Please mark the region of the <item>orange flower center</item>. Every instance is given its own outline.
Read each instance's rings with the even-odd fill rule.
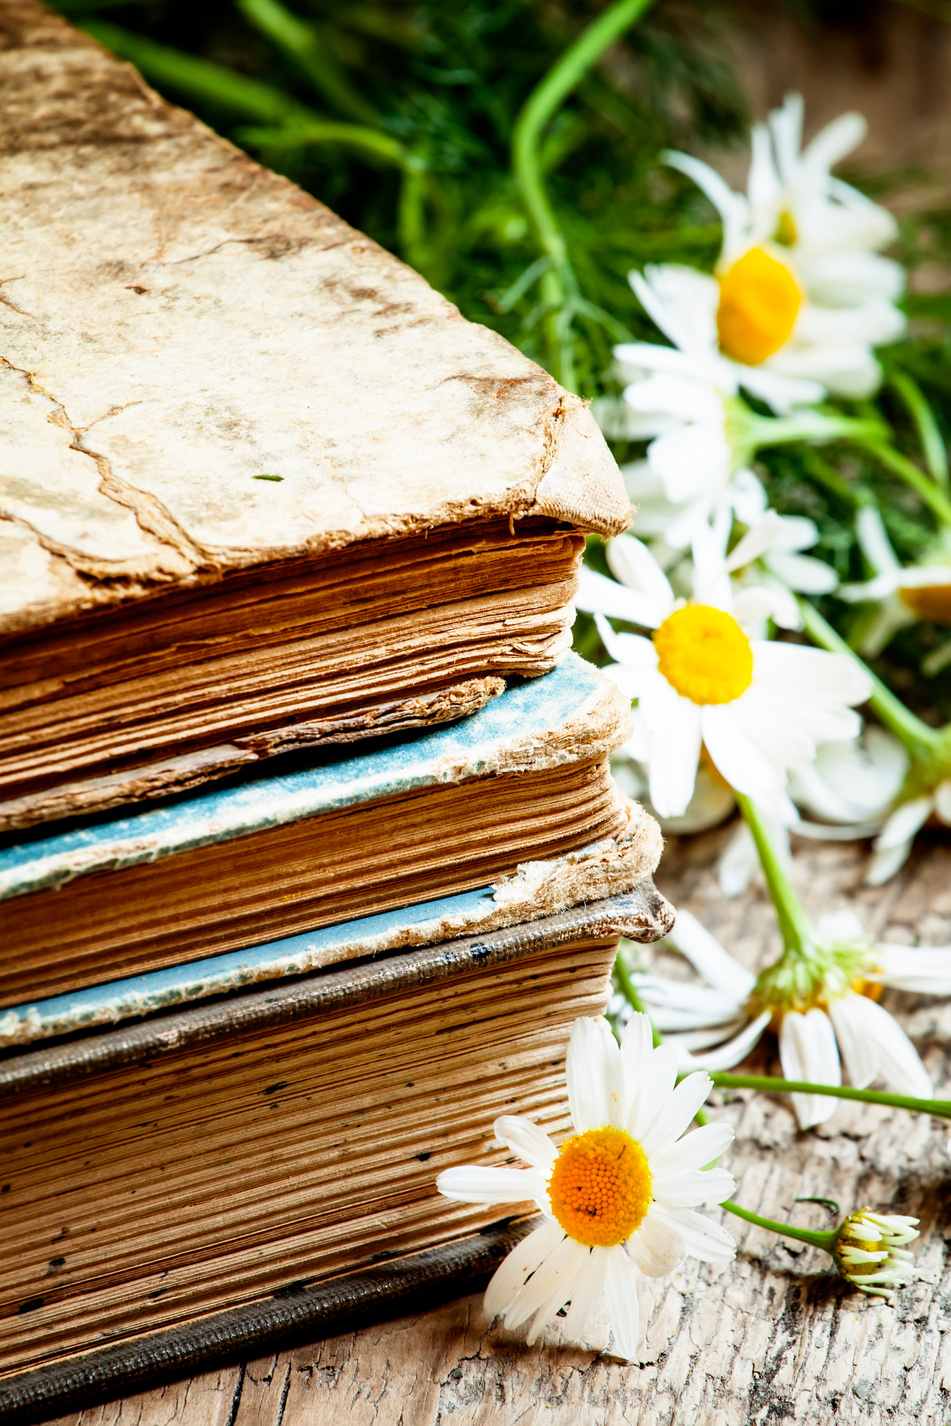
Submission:
[[[732,616],[724,610],[700,604],[687,604],[670,615],[652,635],[658,658],[658,670],[682,696],[697,704],[720,704],[734,701],[751,685],[753,672],[753,655],[750,641]]]
[[[789,267],[764,249],[757,247],[749,250],[719,278],[720,293],[717,322],[720,349],[727,357],[747,365],[759,365],[783,346],[791,336],[802,301],[802,293]]]
[[[569,1137],[563,1144],[555,1161],[548,1184],[552,1213],[569,1237],[587,1246],[613,1246],[626,1241],[642,1222],[651,1201],[651,1174],[646,1156],[640,1144],[623,1131],[607,1127]]]

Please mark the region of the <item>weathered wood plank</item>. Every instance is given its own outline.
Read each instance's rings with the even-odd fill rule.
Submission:
[[[428,1314],[350,1334],[63,1419],[62,1426],[162,1426],[172,1419],[189,1426],[334,1426],[345,1420],[356,1426],[573,1426],[577,1421],[602,1426],[734,1426],[738,1423],[867,1426],[951,1423],[951,1279],[945,1270],[950,1164],[942,1124],[881,1108],[842,1105],[828,1125],[801,1135],[785,1103],[740,1092],[714,1111],[736,1123],[738,1145],[729,1159],[739,1181],[738,1199],[750,1208],[806,1226],[826,1226],[825,1209],[792,1201],[798,1196],[831,1195],[846,1209],[864,1204],[921,1216],[920,1279],[901,1293],[893,1307],[852,1294],[825,1270],[824,1255],[731,1220],[741,1249],[735,1265],[719,1274],[697,1263],[643,1291],[654,1310],[644,1323],[638,1364],[623,1365],[598,1353],[607,1343],[606,1323],[597,1324],[589,1350],[565,1344],[533,1349],[483,1320],[479,1298],[468,1298]],[[795,878],[812,912],[852,905],[881,939],[936,944],[951,940],[951,846],[932,845],[886,888],[861,888],[863,849],[828,844],[799,851]],[[713,862],[722,834],[669,849],[658,881],[667,896],[698,914],[750,965],[774,948],[772,918],[761,888],[727,904],[714,886]],[[886,1003],[903,1017],[938,1083],[948,1085],[947,1046],[951,1031],[951,1003],[890,993]],[[765,1068],[775,1061],[772,1046],[760,1058]]]

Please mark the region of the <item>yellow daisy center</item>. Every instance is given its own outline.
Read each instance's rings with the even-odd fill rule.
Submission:
[[[720,293],[717,321],[720,348],[727,357],[748,365],[759,365],[783,346],[792,333],[802,301],[802,293],[789,267],[761,247],[748,249],[719,279]]]
[[[753,670],[753,655],[750,642],[730,613],[714,607],[698,604],[687,604],[670,615],[652,635],[657,652],[659,671],[682,696],[697,704],[720,704],[734,701],[751,685]]]
[[[940,624],[951,624],[951,582],[945,584],[925,585],[914,587],[907,587],[899,590],[899,595],[903,603],[917,616]]]
[[[623,1131],[606,1127],[570,1137],[564,1142],[554,1163],[548,1187],[552,1213],[569,1237],[587,1246],[613,1246],[624,1242],[641,1225],[651,1201],[651,1173],[646,1156],[640,1144]]]

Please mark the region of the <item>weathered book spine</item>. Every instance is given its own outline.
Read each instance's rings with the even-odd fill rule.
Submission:
[[[670,931],[674,912],[648,878],[628,894],[489,933],[451,941],[330,972],[321,972],[173,1014],[159,1014],[143,1022],[12,1056],[0,1065],[0,1098],[77,1081],[128,1066],[257,1031],[272,1029],[351,1007],[418,986],[447,981],[472,970],[504,964],[588,936],[621,935],[640,942],[653,942]]]

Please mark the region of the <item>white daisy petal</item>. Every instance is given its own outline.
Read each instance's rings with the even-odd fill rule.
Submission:
[[[649,771],[649,785],[651,804],[660,817],[682,816],[689,804],[694,791],[701,744],[702,711],[699,706],[682,697],[661,677],[646,686],[641,696],[640,710],[651,735],[651,753]]]
[[[688,910],[679,909],[674,926],[667,939],[688,959],[695,970],[716,990],[739,1003],[750,994],[755,983],[755,977],[735,960]]]
[[[652,1186],[655,1199],[660,1206],[673,1207],[694,1207],[701,1204],[716,1205],[730,1197],[735,1190],[735,1181],[727,1170],[718,1167],[703,1171],[678,1172],[667,1175],[654,1175]]]
[[[514,1300],[505,1313],[504,1323],[506,1328],[511,1330],[521,1325],[544,1309],[552,1298],[558,1298],[557,1306],[550,1309],[552,1315],[570,1296],[570,1269],[578,1260],[578,1251],[582,1246],[569,1237],[564,1237],[540,1263],[536,1270],[519,1291]]]
[[[555,1222],[545,1221],[517,1244],[506,1257],[493,1276],[486,1291],[484,1302],[486,1315],[492,1320],[507,1309],[530,1276],[565,1237],[564,1230]]]
[[[641,1141],[645,1153],[652,1158],[654,1153],[672,1143],[689,1127],[699,1109],[706,1101],[712,1088],[712,1083],[705,1072],[697,1072],[688,1076],[676,1086],[663,1108],[663,1112],[658,1114]]]
[[[640,1226],[625,1245],[629,1255],[641,1272],[652,1278],[660,1277],[676,1270],[682,1263],[686,1255],[686,1246],[682,1235],[651,1211],[655,1207],[652,1203]]]
[[[693,497],[711,485],[724,485],[729,477],[732,455],[728,441],[722,433],[705,425],[692,424],[659,436],[653,441],[648,451],[649,462],[660,478],[669,501],[679,503]]]
[[[605,1281],[605,1293],[614,1339],[613,1351],[617,1355],[630,1360],[635,1359],[639,1336],[639,1307],[637,1293],[637,1277],[635,1268],[624,1249],[619,1246],[606,1250],[607,1262]]]
[[[437,1176],[437,1189],[446,1197],[465,1202],[491,1204],[514,1204],[538,1199],[544,1192],[544,1180],[536,1171],[502,1167],[459,1166],[446,1169]]]
[[[939,819],[946,825],[951,825],[951,779],[944,779],[934,787],[934,800],[935,812]]]
[[[895,810],[888,819],[876,842],[876,849],[882,850],[901,845],[914,836],[927,820],[933,808],[933,799],[928,795],[921,795],[905,802]]]
[[[884,885],[901,868],[910,853],[914,839],[909,838],[893,847],[881,848],[875,843],[865,879],[866,884],[872,886]]]
[[[621,1052],[628,1083],[628,1092],[632,1097],[646,1078],[650,1061],[654,1049],[649,1016],[642,1013],[634,1012],[624,1029],[621,1041]]]
[[[889,1089],[899,1094],[925,1099],[933,1098],[933,1088],[929,1075],[911,1041],[893,1017],[881,1006],[864,996],[851,994],[830,1003],[830,1011],[838,1033],[840,1024],[849,1027],[855,1038],[862,1038],[872,1046],[877,1068]]]
[[[536,1311],[527,1333],[526,1340],[528,1345],[533,1345],[547,1323],[569,1300],[575,1290],[575,1285],[585,1271],[591,1250],[567,1237],[564,1242],[538,1271],[540,1276],[546,1269],[554,1278],[547,1298]],[[507,1325],[516,1326],[518,1322],[507,1318]],[[515,1317],[519,1310],[516,1306]]]
[[[682,1068],[703,1069],[711,1072],[731,1069],[747,1057],[769,1024],[772,1016],[768,1009],[750,1021],[741,1032],[715,1049],[698,1054],[678,1053],[678,1062]]]
[[[626,388],[623,399],[634,409],[643,413],[657,411],[678,418],[680,422],[723,423],[725,414],[722,397],[706,384],[675,373],[656,373]]]
[[[674,608],[675,600],[669,581],[653,555],[643,543],[632,535],[621,535],[611,540],[606,549],[607,562],[616,579],[629,588],[644,595],[656,609],[662,619]]]
[[[682,1237],[689,1255],[704,1261],[723,1263],[732,1261],[735,1256],[735,1242],[725,1228],[690,1208],[673,1208],[652,1203],[647,1216],[656,1218],[673,1228]]]
[[[703,707],[701,722],[702,737],[712,760],[719,772],[730,786],[755,800],[768,816],[779,806],[783,789],[780,774],[771,762],[750,740],[746,730],[737,717],[734,703]]]
[[[578,1018],[574,1023],[568,1049],[566,1073],[569,1102],[574,1128],[579,1133],[606,1126],[623,1127],[625,1116],[625,1093],[624,1072],[620,1052],[605,1019]]]
[[[804,1013],[792,1010],[783,1014],[779,1038],[781,1063],[785,1079],[833,1085],[841,1084],[841,1071],[835,1034],[831,1020],[821,1009],[815,1007]],[[805,1129],[826,1121],[835,1111],[837,1103],[834,1097],[803,1094],[792,1094],[791,1099],[800,1127]]]
[[[711,1123],[691,1131],[678,1141],[651,1152],[650,1161],[652,1172],[668,1174],[684,1170],[698,1170],[710,1165],[723,1154],[733,1141],[734,1133],[732,1126],[724,1123]]]
[[[951,947],[929,948],[914,948],[888,944],[879,946],[877,956],[881,974],[868,977],[879,980],[889,987],[913,993],[922,993],[945,996],[951,995]]]
[[[804,593],[819,595],[831,592],[837,588],[839,581],[835,571],[823,561],[814,557],[780,551],[768,555],[768,568],[793,590]]]
[[[829,1005],[829,1014],[833,1024],[841,1054],[851,1085],[857,1088],[867,1088],[878,1074],[878,1059],[874,1039],[868,1035],[861,1006],[856,1004],[862,997],[855,995],[835,998]]]
[[[658,613],[658,606],[644,593],[626,587],[582,564],[579,574],[579,583],[574,605],[582,611],[625,620],[646,627],[652,627],[665,616]]]
[[[572,1287],[571,1301],[564,1319],[563,1328],[566,1338],[581,1336],[596,1304],[603,1291],[607,1272],[608,1250],[594,1247],[589,1253],[586,1261],[576,1273]]]
[[[740,820],[717,862],[717,872],[720,889],[727,898],[733,899],[744,894],[761,871],[761,865],[755,841],[746,823]],[[787,843],[788,836],[783,828],[778,839],[781,846],[783,834]]]
[[[524,1161],[547,1177],[558,1151],[547,1134],[529,1119],[521,1116],[504,1115],[495,1121],[494,1132],[497,1139],[518,1154]]]
[[[683,981],[677,981],[640,974],[635,977],[638,992],[649,1007],[652,1021],[660,1032],[731,1023],[740,1012],[741,1002],[706,987]]]
[[[668,1034],[664,1039],[675,1051],[682,1070],[697,1067],[690,1062],[695,1051],[703,1051],[720,1044],[736,1035],[747,1023],[741,1016],[734,1021],[705,1028],[689,1030]]]
[[[636,1095],[632,1097],[626,1130],[637,1142],[642,1142],[657,1117],[663,1115],[675,1085],[677,1073],[677,1060],[673,1051],[665,1044],[651,1050],[651,1054],[642,1062],[640,1084]]]

